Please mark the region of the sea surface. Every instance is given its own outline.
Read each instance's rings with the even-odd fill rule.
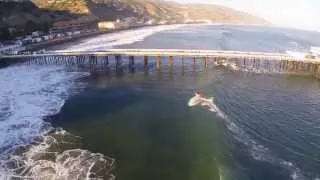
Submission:
[[[30,177],[42,179],[90,179],[94,178],[128,180],[180,180],[184,179],[199,180],[320,180],[320,81],[314,77],[274,73],[261,73],[231,69],[211,62],[207,69],[199,58],[194,66],[191,58],[175,58],[172,67],[164,57],[161,69],[156,69],[154,60],[150,58],[148,69],[142,67],[142,58],[136,57],[135,69],[128,69],[127,57],[124,57],[122,71],[115,71],[112,64],[107,70],[75,69],[61,65],[44,65],[24,63],[0,69],[0,179],[8,179],[12,177]],[[196,26],[169,26],[151,27],[108,34],[54,47],[50,50],[103,50],[109,48],[163,48],[186,49],[211,49],[274,52],[284,52],[289,49],[307,50],[311,46],[320,46],[320,33],[269,27],[211,25]],[[188,101],[199,89],[208,97],[214,97],[214,103],[217,107],[216,112],[209,111],[205,106],[188,107]]]

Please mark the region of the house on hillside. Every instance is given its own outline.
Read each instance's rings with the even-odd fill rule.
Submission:
[[[95,29],[97,28],[95,23],[93,23],[90,19],[82,18],[81,17],[79,18],[74,20],[64,21],[58,21],[54,22],[51,29],[49,30],[53,33],[63,33],[69,31],[83,31],[89,29]]]
[[[0,48],[0,54],[18,54],[20,52],[25,50],[25,47],[18,44],[14,44],[10,45],[4,45],[1,47]]]
[[[50,31],[53,33],[58,33],[63,32],[69,30],[73,28],[77,28],[77,26],[70,21],[56,21],[58,22],[54,22]]]
[[[98,26],[99,30],[104,31],[108,30],[112,30],[116,29],[116,22],[112,21],[100,21],[102,22],[98,22]]]
[[[312,46],[310,49],[310,53],[315,56],[315,57],[320,58],[320,47],[318,47]]]
[[[33,32],[32,33],[33,38],[34,37],[38,37],[39,36],[39,32],[37,31]]]

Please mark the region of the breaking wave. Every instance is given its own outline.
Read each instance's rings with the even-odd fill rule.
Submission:
[[[6,68],[0,70],[0,179],[24,178],[39,179],[87,179],[100,177],[102,172],[110,168],[114,161],[100,154],[96,153],[92,153],[86,150],[78,149],[80,143],[76,143],[79,139],[62,130],[57,131],[52,127],[50,123],[43,121],[44,118],[58,113],[64,104],[65,100],[72,94],[77,92],[86,86],[76,80],[89,75],[88,73],[73,72],[69,72],[62,66],[57,66],[53,65],[44,67],[36,65],[17,65]]]
[[[175,29],[184,26],[182,25],[162,25],[164,26],[160,26],[141,28],[133,30],[128,30],[114,33],[106,34],[95,37],[85,40],[82,42],[78,44],[68,47],[61,51],[99,51],[109,49],[114,47],[115,46],[130,44],[140,41],[144,40],[147,37],[159,32],[169,30]]]

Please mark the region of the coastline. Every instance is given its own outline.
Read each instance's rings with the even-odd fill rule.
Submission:
[[[168,24],[158,25],[160,24],[154,25],[148,25],[132,26],[130,27],[107,31],[99,31],[83,34],[78,35],[73,37],[44,42],[30,45],[26,47],[26,50],[31,51],[35,51],[47,48],[50,48],[59,45],[67,43],[71,43],[74,41],[90,38],[105,34],[109,34],[127,31],[128,30],[133,30],[143,28],[153,27],[170,26],[180,25],[183,26],[222,26],[226,25],[239,26],[264,26],[268,27],[267,25],[251,24],[247,24],[227,23],[193,23],[187,24],[189,23],[185,23],[181,24]]]
[[[50,41],[34,44],[27,46],[26,49],[28,51],[35,51],[47,48],[50,48],[59,45],[67,43],[71,43],[74,41],[90,38],[95,37],[100,35],[116,33],[125,31],[129,30],[133,30],[141,28],[154,27],[164,26],[177,25],[189,25],[187,24],[169,24],[165,25],[149,25],[133,26],[125,28],[115,29],[117,30],[105,31],[99,31],[83,34],[78,35],[73,37],[62,39],[61,39]]]
[[[218,23],[189,23],[171,24],[167,24],[159,25],[161,24],[151,25],[147,25],[131,26],[129,27],[106,31],[98,31],[82,34],[67,38],[48,41],[35,44],[33,44],[26,46],[26,50],[29,51],[37,51],[43,49],[50,48],[59,45],[67,43],[71,43],[74,41],[90,38],[105,34],[110,34],[115,33],[142,28],[153,27],[170,26],[174,25],[193,26],[245,26],[260,27],[264,27],[273,28],[271,27],[282,28],[287,29],[287,27],[283,27],[272,24],[257,24],[237,23],[228,23],[224,22],[222,23],[216,22]]]
[[[201,26],[244,26],[274,28],[289,29],[293,29],[288,27],[283,27],[272,24],[256,24],[236,23],[222,23],[216,22],[218,23],[190,23],[174,24],[170,24],[158,25],[160,24],[154,25],[148,25],[132,26],[130,27],[107,31],[98,31],[79,35],[69,38],[61,39],[53,41],[38,43],[39,44],[30,45],[30,47],[25,48],[30,51],[35,51],[48,48],[51,48],[58,45],[64,44],[71,43],[74,41],[96,37],[100,35],[124,32],[128,30],[133,30],[143,28],[153,27],[170,26],[180,25],[185,26],[196,26],[194,27]],[[310,31],[313,32],[315,31]]]
[[[43,42],[35,44],[32,44],[26,47],[26,50],[29,51],[34,51],[39,50],[57,45],[74,41],[87,38],[94,37],[99,35],[112,33],[120,31],[134,29],[142,27],[148,27],[146,26],[135,26],[137,27],[132,27],[119,29],[111,31],[98,31],[82,34],[75,36],[67,38],[54,40],[50,41]]]

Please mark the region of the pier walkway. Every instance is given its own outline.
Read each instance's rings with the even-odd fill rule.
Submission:
[[[278,60],[301,61],[306,61],[311,62],[317,60],[311,59],[300,59],[289,55],[284,53],[277,53],[255,52],[229,51],[219,50],[190,50],[184,49],[186,50],[180,49],[110,49],[102,51],[50,51],[43,53],[39,54],[19,55],[14,55],[0,56],[0,59],[32,57],[55,56],[73,56],[94,55],[99,56],[114,55],[137,56],[163,56],[174,57],[178,56],[193,57],[215,57],[236,58],[252,58],[261,59]]]
[[[80,68],[88,66],[92,70],[101,69],[101,68],[121,70],[125,67],[129,67],[129,69],[133,70],[141,65],[147,69],[152,66],[159,70],[165,65],[172,67],[179,62],[181,67],[191,63],[194,68],[198,62],[201,64],[204,69],[215,66],[220,66],[236,70],[260,72],[271,72],[309,74],[320,77],[320,60],[318,59],[299,58],[283,53],[248,52],[234,51],[210,50],[192,50],[170,49],[109,49],[102,51],[49,51],[39,54],[14,55],[0,56],[0,67],[4,67],[19,62],[30,64],[36,63],[41,65],[54,64],[64,64],[70,67],[76,67]]]

